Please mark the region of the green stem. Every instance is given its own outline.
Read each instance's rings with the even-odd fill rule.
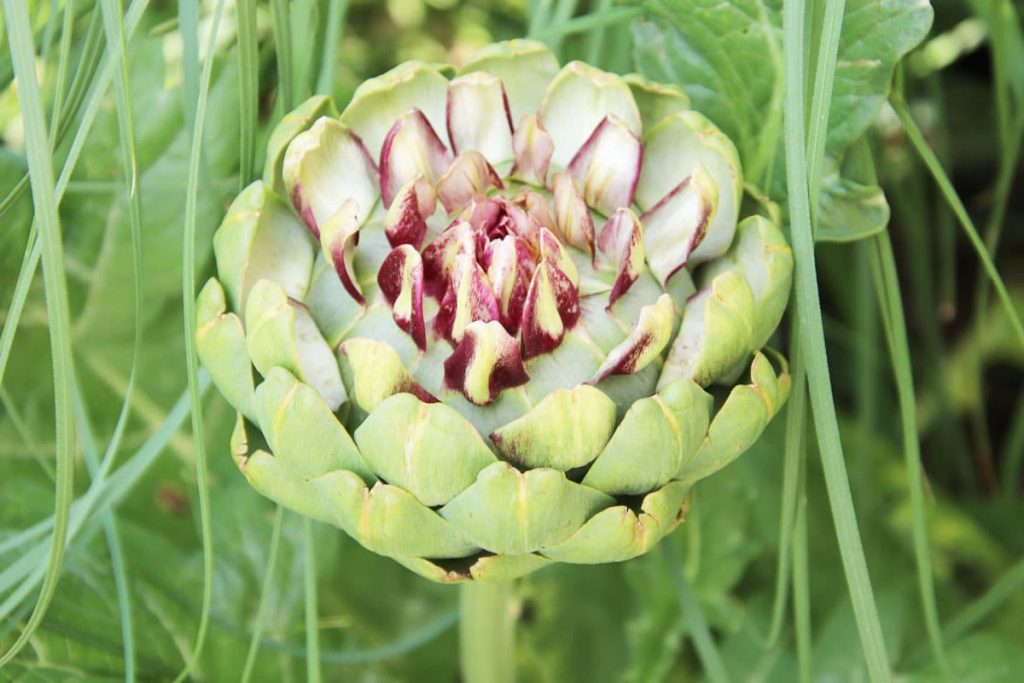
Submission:
[[[514,616],[512,604],[512,582],[481,582],[473,581],[465,584],[461,589],[460,642],[460,660],[463,683],[512,683],[515,679],[515,649]]]

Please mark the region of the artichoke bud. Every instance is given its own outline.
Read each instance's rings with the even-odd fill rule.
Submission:
[[[734,145],[674,87],[603,72],[577,61],[560,68],[547,47],[531,41],[512,41],[487,47],[452,78],[436,66],[411,61],[360,85],[339,117],[326,97],[312,98],[285,117],[270,136],[264,178],[239,193],[214,238],[218,277],[205,285],[197,303],[197,350],[218,389],[240,414],[230,448],[251,486],[281,504],[342,529],[363,545],[435,581],[505,580],[557,562],[590,563],[621,561],[645,553],[684,519],[692,485],[730,462],[754,441],[789,394],[785,362],[760,352],[785,311],[793,259],[777,225],[759,216],[739,220],[743,176]],[[750,383],[732,387],[716,413],[708,386],[725,383],[749,367]]]

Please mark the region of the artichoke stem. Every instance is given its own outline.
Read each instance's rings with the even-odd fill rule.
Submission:
[[[515,667],[515,607],[511,582],[470,581],[461,586],[460,627],[460,659],[463,683],[512,683],[516,680]]]

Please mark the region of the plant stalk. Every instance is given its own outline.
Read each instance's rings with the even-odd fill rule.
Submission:
[[[462,679],[465,683],[512,683],[516,680],[515,663],[515,614],[511,581],[497,582],[471,581],[461,587],[460,624],[460,660]]]

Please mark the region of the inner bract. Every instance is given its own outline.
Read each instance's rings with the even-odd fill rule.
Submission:
[[[378,341],[394,350],[415,383],[406,389],[425,399],[453,403],[482,430],[520,415],[555,389],[597,384],[622,407],[654,391],[664,351],[678,326],[678,312],[695,289],[685,266],[715,220],[718,197],[714,183],[700,162],[645,212],[634,205],[644,160],[639,113],[628,88],[616,77],[571,64],[554,80],[538,113],[523,113],[514,125],[502,79],[480,71],[458,77],[447,85],[444,132],[416,105],[395,111],[390,125],[362,123],[366,141],[342,120],[322,116],[289,144],[284,160],[284,184],[295,209],[323,248],[306,303],[329,344],[344,357],[362,340]],[[595,92],[605,103],[591,107]]]

